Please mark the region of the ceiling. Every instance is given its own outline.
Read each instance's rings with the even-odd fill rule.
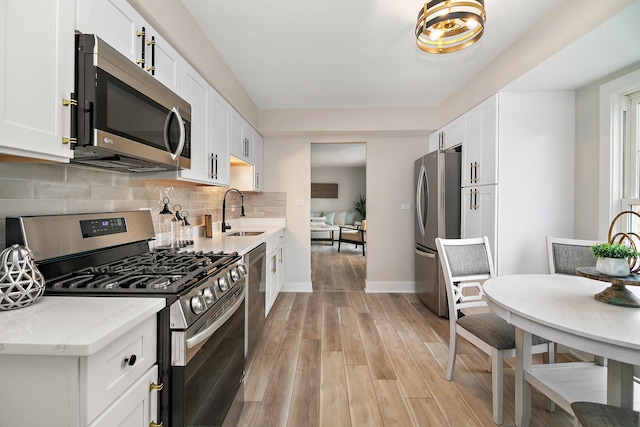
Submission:
[[[311,143],[311,167],[366,167],[366,143]]]
[[[462,51],[446,55],[435,55],[422,52],[415,45],[414,28],[417,15],[424,2],[417,0],[279,0],[272,2],[261,0],[208,1],[203,0],[182,0],[259,109],[361,108],[384,107],[436,107],[463,86],[510,45],[564,0],[485,0],[487,19],[485,33],[478,43]],[[518,90],[573,90],[584,86],[603,76],[640,61],[640,0],[510,84],[507,88]],[[312,166],[364,166],[366,162],[366,144],[312,144]]]
[[[281,0],[274,2],[258,0],[208,1],[202,0],[181,0],[195,18],[259,109],[338,108],[403,107],[436,107],[494,59],[506,48],[559,4],[561,0],[486,0],[487,22],[485,32],[480,41],[468,49],[448,55],[425,54],[416,47],[414,32],[418,11],[425,4],[419,0]]]

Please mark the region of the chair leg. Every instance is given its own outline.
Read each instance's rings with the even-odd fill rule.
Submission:
[[[498,425],[503,425],[503,375],[504,353],[494,349],[491,356],[492,364],[492,389],[493,415],[494,423]]]
[[[339,238],[338,243],[338,252],[340,252],[340,249],[341,241]]]
[[[449,381],[453,380],[452,379],[456,358],[457,344],[457,334],[455,330],[455,323],[450,329],[450,334],[449,353],[448,357],[447,368],[445,378]]]

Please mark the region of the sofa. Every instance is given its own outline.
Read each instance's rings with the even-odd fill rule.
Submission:
[[[340,211],[335,211],[315,212],[311,211],[311,241],[331,241],[332,245],[334,240],[337,240],[338,233],[334,233],[340,230],[340,226],[357,226],[360,224],[358,212]]]

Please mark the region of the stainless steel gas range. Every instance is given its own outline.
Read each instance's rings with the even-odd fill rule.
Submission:
[[[7,245],[17,243],[29,247],[45,280],[45,296],[133,296],[165,298],[167,306],[158,316],[158,359],[160,379],[166,388],[160,393],[159,418],[165,426],[212,426],[235,425],[243,403],[246,268],[237,253],[226,254],[222,253],[168,250],[152,251],[148,243],[155,235],[150,211],[129,211],[123,212],[19,217],[6,219]]]

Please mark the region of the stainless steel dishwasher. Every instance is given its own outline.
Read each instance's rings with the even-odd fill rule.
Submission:
[[[244,262],[248,270],[248,290],[246,296],[246,334],[246,346],[245,350],[247,357],[247,367],[252,359],[254,354],[265,324],[266,258],[266,243],[263,243],[258,246],[244,255]]]

